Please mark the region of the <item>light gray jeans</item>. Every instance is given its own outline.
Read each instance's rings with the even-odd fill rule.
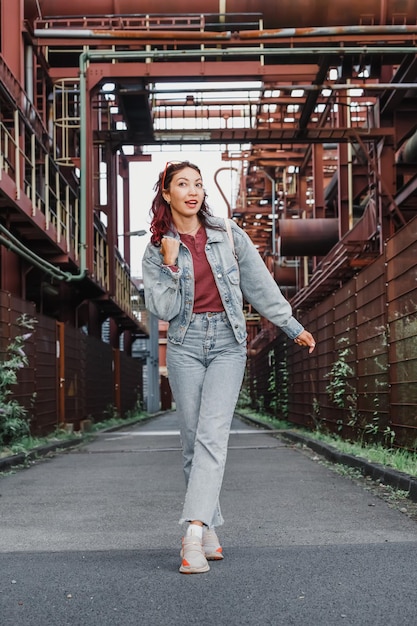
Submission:
[[[203,313],[193,315],[183,343],[179,345],[168,342],[167,351],[168,376],[179,416],[186,490],[186,495],[180,523],[197,519],[210,527],[221,525],[224,521],[220,510],[219,496],[223,479],[231,423],[242,383],[246,364],[246,343],[238,344],[225,313]]]

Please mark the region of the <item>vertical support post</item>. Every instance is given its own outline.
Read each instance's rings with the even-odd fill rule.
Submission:
[[[120,349],[116,348],[113,348],[113,370],[114,392],[114,405],[120,417],[121,415],[122,408],[121,399],[121,374],[120,353]]]
[[[0,3],[0,36],[2,57],[13,74],[21,84],[24,84],[24,68],[22,26],[24,19],[24,4],[22,0],[2,0]]]
[[[36,137],[34,132],[31,137],[31,190],[32,212],[32,216],[36,216]]]
[[[324,181],[323,170],[324,172],[323,161],[324,150],[322,144],[313,144],[312,149],[313,186],[313,199],[314,197],[313,214],[313,218],[324,218],[325,216]],[[313,268],[317,267],[317,258],[316,255],[313,259]]]
[[[67,183],[66,185],[65,190],[65,235],[67,250],[70,251],[71,241],[71,233],[70,210],[70,189]]]
[[[392,138],[390,136],[378,145],[378,152],[377,165],[379,169],[377,176],[378,181],[377,186],[378,193],[377,202],[379,216],[378,220],[381,226],[380,247],[381,255],[384,251],[384,241],[394,234],[395,230],[392,216],[389,212],[389,207],[396,192],[396,174],[395,151]]]
[[[47,231],[49,229],[50,219],[50,196],[49,173],[49,155],[45,153],[45,226]]]
[[[123,234],[124,232],[123,241],[123,256],[130,268],[131,260],[131,241],[129,233],[130,229],[130,196],[129,163],[128,158],[119,156],[119,174],[121,175],[123,183]]]
[[[90,211],[91,217],[87,218],[87,186],[91,181],[91,168],[89,165],[87,155],[87,133],[90,132],[90,121],[87,106],[90,102],[89,91],[87,94],[87,71],[88,57],[85,52],[80,55],[80,239],[79,243],[80,247],[80,274],[84,273],[87,268],[87,222],[89,227],[89,233],[90,237],[89,241],[90,247],[89,251],[90,269],[93,268],[94,262],[93,228],[92,207],[90,207]]]
[[[56,232],[57,242],[59,243],[61,242],[62,228],[62,210],[61,195],[60,182],[60,178],[58,170],[55,172],[55,176],[56,210]]]
[[[14,116],[14,130],[15,152],[15,172],[16,194],[16,200],[20,200],[21,189],[22,185],[21,178],[21,170],[20,147],[20,136],[19,111],[15,109]]]
[[[325,218],[324,195],[323,156],[324,150],[322,144],[313,144],[312,149],[313,184],[314,204],[313,214],[315,218]]]
[[[160,393],[159,370],[159,326],[157,317],[149,312],[149,338],[148,342],[149,348],[147,360],[147,374],[148,382],[147,405],[147,412],[152,414],[160,410]]]
[[[338,146],[338,195],[339,227],[339,237],[341,238],[350,230],[352,223],[353,208],[352,195],[352,150],[350,144],[340,143]],[[349,104],[350,100],[347,95],[339,94],[338,121],[339,126],[348,128],[351,125]]]
[[[272,231],[271,235],[272,239],[272,255],[275,260],[276,256],[276,184],[275,179],[271,176],[263,169],[263,172],[267,178],[271,181],[272,185],[271,194],[271,200],[272,208],[271,206],[272,222]]]
[[[58,383],[57,387],[58,391],[57,405],[58,421],[58,425],[65,425],[66,421],[65,408],[65,324],[62,322],[57,322],[56,356],[57,362],[57,371]]]
[[[107,199],[106,203],[107,225],[107,241],[110,254],[108,260],[110,294],[115,295],[117,290],[116,283],[116,263],[114,251],[117,244],[118,203],[118,197],[117,190],[118,186],[117,175],[118,167],[117,169],[118,156],[114,154],[109,143],[106,143],[105,150]]]

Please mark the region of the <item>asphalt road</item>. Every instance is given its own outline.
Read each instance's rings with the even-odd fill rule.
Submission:
[[[175,413],[169,413],[127,430],[103,434],[78,450],[66,452],[0,479],[0,625],[31,626],[167,626],[185,624],[204,626],[276,625],[315,626],[416,626],[417,620],[417,523],[366,490],[293,447],[263,431],[234,420],[221,503],[226,522],[220,533],[226,559],[213,563],[207,574],[188,576],[178,574],[181,528],[178,524],[184,493],[179,437]]]

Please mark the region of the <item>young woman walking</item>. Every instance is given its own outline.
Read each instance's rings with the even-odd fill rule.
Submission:
[[[219,500],[225,465],[230,428],[246,365],[246,325],[243,309],[243,299],[250,303],[258,313],[280,328],[299,345],[308,347],[311,354],[315,346],[315,339],[292,315],[292,311],[247,234],[232,221],[214,217],[208,208],[200,169],[195,165],[185,161],[167,163],[155,186],[156,193],[151,208],[151,240],[143,257],[143,275],[146,307],[160,319],[169,321],[167,353],[168,376],[180,423],[186,493],[180,524],[189,523],[182,541],[180,572],[186,574],[202,573],[209,570],[208,560],[220,560],[224,557],[215,529],[223,523]]]

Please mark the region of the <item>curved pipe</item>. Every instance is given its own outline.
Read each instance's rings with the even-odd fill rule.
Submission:
[[[72,279],[72,275],[61,271],[57,268],[44,261],[42,258],[35,254],[25,247],[19,246],[15,244],[11,241],[0,235],[0,244],[1,244],[13,252],[17,254],[26,260],[32,265],[34,265],[57,280],[64,280],[69,281]]]
[[[231,206],[222,189],[219,184],[217,179],[218,175],[221,171],[232,171],[232,170],[238,173],[239,172],[237,168],[231,167],[224,167],[217,169],[214,175],[214,181],[227,207],[228,215],[229,219],[232,215]]]

